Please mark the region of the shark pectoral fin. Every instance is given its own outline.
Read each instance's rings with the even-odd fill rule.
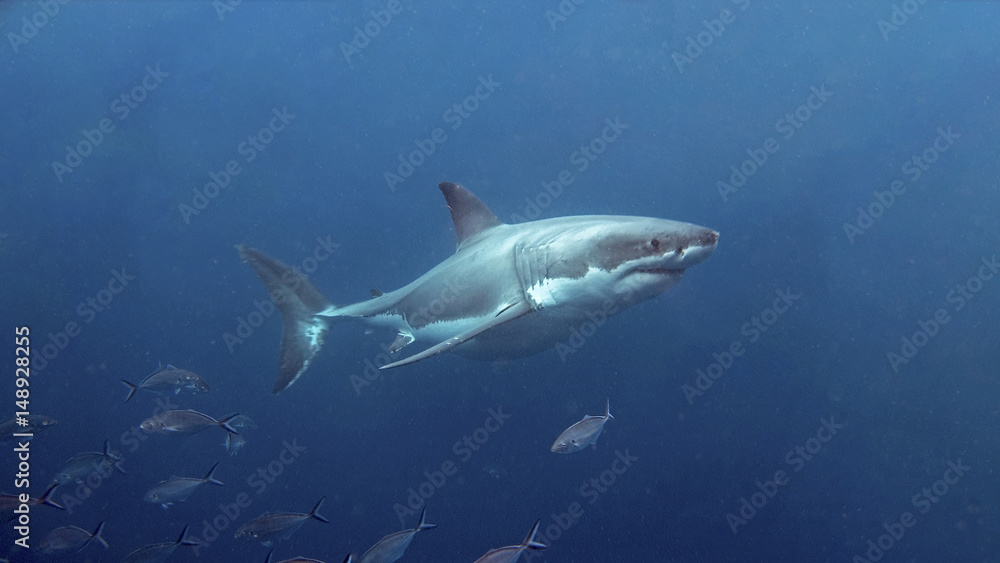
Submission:
[[[489,321],[448,339],[419,353],[381,367],[380,369],[388,369],[408,365],[449,350],[471,339],[484,332],[502,324],[516,319],[529,313],[533,310],[530,304],[525,301],[520,301],[504,309]]]
[[[411,343],[415,340],[414,335],[400,332],[397,336],[393,343],[390,345],[389,352],[394,354],[407,345]]]

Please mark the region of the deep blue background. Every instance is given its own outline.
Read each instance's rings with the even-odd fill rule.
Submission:
[[[115,475],[69,514],[40,506],[32,514],[32,543],[59,525],[106,526],[107,552],[90,545],[77,559],[118,560],[141,544],[173,540],[186,523],[195,535],[242,491],[254,502],[199,560],[263,562],[267,548],[233,540],[233,528],[265,511],[307,511],[321,495],[330,525],[312,521],[276,550],[277,559],[301,554],[334,562],[403,527],[392,508],[454,454],[451,444],[481,427],[489,409],[502,407],[512,418],[429,500],[429,518],[438,529],[418,535],[403,561],[472,561],[492,547],[519,542],[533,522],[583,501],[585,514],[536,561],[851,561],[906,510],[917,517],[885,561],[1000,561],[1000,505],[993,472],[997,447],[998,282],[990,279],[961,312],[950,308],[945,295],[999,250],[1000,8],[989,2],[928,2],[885,40],[877,22],[891,18],[893,2],[586,1],[553,30],[543,13],[559,2],[410,2],[349,62],[340,49],[386,2],[245,2],[220,20],[210,2],[71,2],[15,52],[9,37],[42,8],[34,1],[0,5],[0,190],[0,280],[3,332],[29,324],[36,351],[71,320],[83,329],[33,380],[32,411],[56,417],[60,424],[32,442],[32,494],[39,495],[66,458],[110,440],[123,452],[128,476]],[[629,128],[541,214],[545,217],[598,213],[660,216],[709,226],[722,232],[719,250],[672,291],[615,317],[564,362],[553,352],[499,365],[445,355],[390,373],[357,395],[350,381],[392,336],[336,324],[321,354],[298,384],[273,397],[280,327],[276,314],[231,354],[222,340],[267,294],[232,246],[244,242],[296,265],[327,235],[341,245],[311,279],[336,304],[367,299],[370,288],[399,288],[450,254],[455,236],[436,184],[445,180],[465,184],[506,220],[570,164],[570,155],[616,117]],[[162,362],[193,369],[210,382],[212,394],[176,401],[216,416],[243,411],[258,422],[243,453],[226,458],[220,430],[179,440],[154,435],[132,452],[120,438],[155,409],[155,396],[143,392],[126,405],[120,379],[141,379]],[[614,416],[595,450],[559,457],[547,449],[564,426],[602,409],[609,396]],[[171,475],[200,476],[218,460],[221,486],[200,491],[167,511],[140,500],[146,488]],[[231,159],[240,159],[243,173],[188,224],[178,209]],[[449,138],[394,192],[382,175],[439,126]],[[107,116],[116,127],[78,168],[58,182],[51,165]],[[952,319],[896,374],[886,357],[941,307]],[[790,481],[734,536],[725,517],[782,468]],[[715,186],[770,136],[781,148],[726,202]],[[865,234],[850,242],[843,227],[897,178],[908,188]],[[737,339],[748,351],[691,405],[681,390]],[[236,147],[283,107],[296,116],[256,160],[246,164]],[[786,287],[802,297],[754,344],[739,331]],[[725,7],[735,20],[681,72],[672,58]],[[797,473],[784,460],[831,416],[846,427]],[[606,470],[624,450],[639,458],[593,506],[578,494],[582,483]],[[276,458],[287,439],[308,449],[258,496],[245,479]],[[910,501],[958,459],[972,468],[924,515]],[[123,121],[109,107],[157,65],[170,75]],[[914,183],[901,168],[949,126],[960,138]],[[123,268],[136,279],[87,325],[76,310]],[[502,85],[455,131],[441,116],[489,76]],[[811,86],[834,93],[789,140],[775,132],[775,122],[808,100]],[[0,414],[12,412],[13,385],[8,375]],[[12,374],[13,338],[8,338],[4,374]],[[6,525],[0,536],[7,547],[15,536]],[[195,560],[186,548],[171,560]]]

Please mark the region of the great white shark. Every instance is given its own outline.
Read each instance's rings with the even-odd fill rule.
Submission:
[[[428,345],[424,350],[380,367],[386,369],[410,364],[448,350],[473,359],[491,360],[522,357],[550,349],[571,336],[571,330],[598,313],[612,314],[661,294],[677,284],[687,269],[707,259],[718,245],[718,231],[688,223],[649,217],[593,215],[561,217],[507,225],[471,192],[453,182],[438,185],[450,210],[458,241],[457,252],[406,286],[345,307],[332,305],[300,272],[253,248],[237,245],[240,256],[251,266],[268,289],[283,318],[280,367],[274,393],[278,393],[300,378],[322,346],[331,320],[354,318],[374,328],[394,330],[397,336],[389,351],[393,354],[414,343]]]

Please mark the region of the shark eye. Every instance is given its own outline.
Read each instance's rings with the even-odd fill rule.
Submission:
[[[650,248],[651,247],[654,249],[658,249],[660,245],[660,241],[656,238],[654,238],[649,241]]]

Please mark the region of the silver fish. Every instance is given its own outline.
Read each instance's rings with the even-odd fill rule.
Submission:
[[[153,392],[171,391],[176,395],[182,390],[187,390],[197,393],[205,393],[210,391],[208,384],[197,374],[188,370],[180,369],[169,364],[165,367],[159,368],[138,384],[134,384],[122,378],[121,382],[130,388],[125,401],[129,401],[137,390],[141,389]]]
[[[150,489],[144,496],[144,501],[159,504],[165,509],[170,507],[173,503],[185,501],[195,489],[207,483],[221,486],[225,484],[214,478],[214,472],[218,465],[216,462],[204,478],[197,478],[175,477],[162,481]]]
[[[56,420],[43,415],[28,415],[25,417],[19,417],[27,420],[27,424],[22,426],[17,423],[19,419],[16,418],[0,423],[0,442],[6,442],[15,440],[24,441],[30,440],[30,438],[14,437],[14,433],[33,433],[50,427],[58,423]]]
[[[218,421],[210,416],[194,410],[188,409],[186,410],[171,410],[158,413],[142,422],[140,426],[144,431],[165,434],[178,433],[176,434],[191,435],[196,434],[214,426],[219,426],[232,433],[236,434],[240,433],[228,423],[241,415],[235,414]]]
[[[476,563],[515,563],[523,552],[528,549],[539,550],[546,549],[547,546],[535,540],[540,524],[540,520],[536,522],[531,531],[525,538],[520,545],[509,546],[493,549],[489,551],[481,557],[474,562]]]
[[[322,497],[308,514],[294,513],[282,513],[270,514],[266,513],[261,516],[246,523],[234,533],[234,537],[239,539],[260,541],[264,546],[271,546],[274,541],[287,539],[299,529],[307,519],[314,518],[325,523],[330,522],[318,512],[326,497]]]
[[[62,510],[66,509],[51,499],[51,497],[58,485],[52,483],[40,498],[29,498],[27,502],[23,503],[21,501],[19,495],[0,494],[0,523],[6,523],[13,519],[16,515],[14,511],[23,504],[31,506],[45,504]]]
[[[50,554],[62,551],[80,551],[93,541],[100,543],[105,548],[110,547],[101,535],[106,522],[101,522],[95,531],[91,533],[76,526],[66,526],[54,529],[41,541],[40,548],[43,554]]]
[[[256,423],[248,416],[241,414],[237,414],[228,418],[228,422],[231,427],[238,430],[251,429],[256,429],[257,427]]]
[[[224,445],[231,456],[234,455],[240,451],[246,443],[246,439],[241,435],[227,433],[226,439]],[[229,426],[237,430],[256,429],[257,427],[256,423],[246,415],[239,414],[232,417],[228,420]]]
[[[359,563],[391,563],[400,559],[417,533],[424,530],[433,529],[437,525],[425,523],[426,508],[421,513],[419,521],[415,528],[396,532],[385,536],[362,555]]]
[[[604,416],[589,415],[584,416],[582,420],[570,426],[559,435],[551,447],[551,451],[555,453],[567,454],[580,451],[589,446],[596,447],[596,443],[607,421],[614,418],[610,413],[609,399]]]
[[[74,482],[79,483],[92,473],[97,473],[103,477],[107,476],[113,467],[123,474],[127,474],[121,466],[122,459],[110,451],[110,442],[106,439],[103,452],[87,452],[81,453],[69,459],[63,467],[54,477],[53,483],[58,485]]]
[[[181,534],[177,541],[146,545],[134,551],[124,558],[123,563],[163,563],[180,545],[189,546],[195,546],[202,545],[197,541],[189,540],[185,537],[189,527],[189,525],[183,529]]]
[[[226,444],[228,452],[233,453],[231,438],[239,435],[238,430],[229,423],[235,420],[240,421],[250,419],[238,413],[219,420],[200,412],[188,409],[189,410],[173,410],[160,412],[142,422],[139,427],[148,432],[154,432],[162,434],[172,434],[193,435],[215,426],[221,427],[228,432]]]

